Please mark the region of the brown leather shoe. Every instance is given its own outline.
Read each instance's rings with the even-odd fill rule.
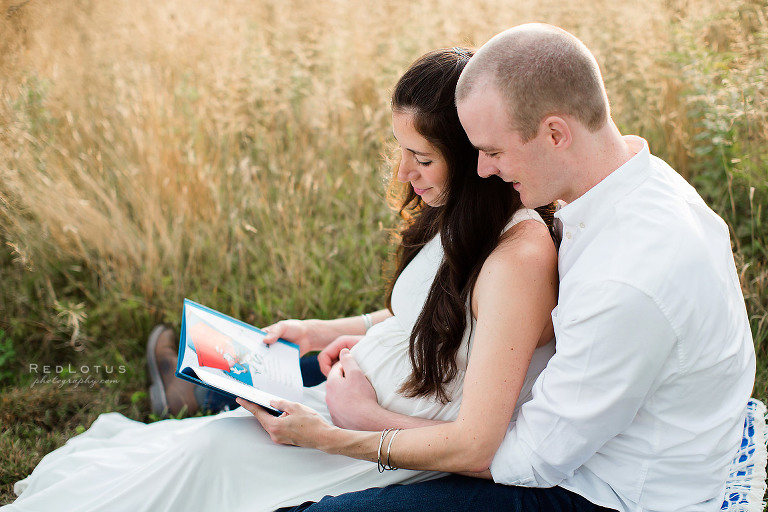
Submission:
[[[198,412],[199,406],[194,393],[196,385],[178,378],[175,375],[178,354],[177,345],[177,338],[172,328],[162,324],[154,327],[150,334],[147,344],[147,359],[150,381],[149,392],[152,412],[160,417],[177,416],[185,410],[187,415]]]

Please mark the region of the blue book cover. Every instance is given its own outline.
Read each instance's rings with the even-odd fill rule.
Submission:
[[[300,402],[303,392],[303,387],[299,361],[299,346],[281,339],[269,346],[263,342],[265,332],[255,327],[185,298],[183,310],[176,376],[234,397],[238,396],[260,405],[273,414],[282,413],[268,404],[276,397]]]

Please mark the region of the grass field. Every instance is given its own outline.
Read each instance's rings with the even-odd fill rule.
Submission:
[[[147,333],[156,322],[179,323],[182,299],[187,297],[261,326],[284,317],[335,317],[380,308],[396,219],[383,200],[389,171],[385,159],[391,140],[388,97],[399,74],[424,51],[445,46],[478,46],[494,34],[520,22],[544,21],[560,25],[581,37],[599,58],[619,129],[646,137],[652,149],[692,182],[729,225],[759,360],[755,397],[768,400],[768,272],[766,216],[768,193],[768,3],[764,0],[651,0],[641,3],[525,1],[394,0],[390,2],[326,0],[202,0],[198,2],[130,0],[0,0],[0,454],[0,504],[12,499],[12,483],[28,474],[43,455],[90,425],[100,412],[119,411],[134,419],[150,420],[143,349]]]

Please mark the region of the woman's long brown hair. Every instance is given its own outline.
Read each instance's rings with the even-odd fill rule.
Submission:
[[[483,263],[496,246],[504,227],[521,204],[519,196],[511,186],[496,177],[480,178],[477,173],[477,152],[470,142],[460,123],[454,101],[455,87],[460,74],[472,54],[471,50],[460,48],[435,50],[419,58],[398,81],[392,97],[392,110],[412,113],[416,130],[438,150],[447,162],[449,175],[442,206],[432,207],[425,205],[410,185],[406,184],[399,211],[405,222],[401,235],[396,271],[387,296],[387,303],[390,310],[393,283],[423,246],[439,232],[444,253],[444,257],[410,337],[410,357],[413,372],[400,390],[407,397],[432,395],[444,403],[452,399],[445,390],[445,384],[457,376],[456,356],[467,327],[467,308],[470,303],[473,289]]]

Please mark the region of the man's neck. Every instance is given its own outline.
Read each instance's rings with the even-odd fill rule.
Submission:
[[[638,151],[631,149],[613,122],[609,121],[604,127],[595,132],[582,134],[581,142],[577,148],[576,163],[574,170],[574,197],[570,198],[570,202],[576,199],[595,186],[613,172],[630,160]]]

